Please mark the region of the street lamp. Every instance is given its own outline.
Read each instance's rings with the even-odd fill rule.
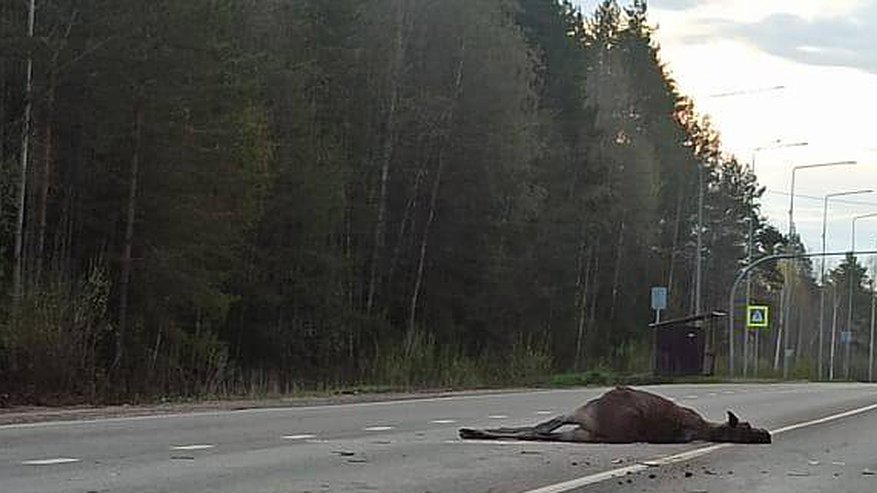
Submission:
[[[754,177],[756,173],[756,159],[759,152],[787,148],[808,146],[809,142],[801,142],[783,143],[778,138],[773,144],[764,146],[757,147],[752,151],[751,168],[751,172]],[[751,265],[753,258],[754,228],[754,224],[757,219],[754,210],[754,193],[749,193],[749,207],[751,215],[748,221],[747,252],[747,265]],[[748,376],[749,352],[749,335],[748,328],[744,327],[743,351],[744,353],[743,374],[744,378]],[[751,304],[751,274],[747,274],[746,285],[746,299],[747,305]],[[755,343],[755,353],[754,370],[757,375],[758,368],[758,335],[756,332]],[[778,86],[772,89],[780,89],[784,86]],[[747,92],[741,92],[742,95]]]
[[[759,88],[744,90],[739,90],[721,93],[712,94],[707,97],[714,98],[720,98],[760,93],[786,89],[786,86],[782,85],[775,86]]]
[[[853,265],[852,263],[855,258],[855,245],[856,223],[858,220],[877,217],[877,213],[871,213],[857,216],[852,219],[850,256],[849,262],[849,268],[847,273],[848,289],[848,303],[847,324],[846,329],[850,336],[846,338],[845,373],[845,378],[849,380],[850,372],[850,359],[851,345],[852,323],[853,299]]]
[[[789,226],[789,240],[791,241],[794,232],[794,222],[793,218],[794,206],[794,194],[796,179],[796,174],[798,170],[810,169],[836,166],[853,165],[859,164],[856,161],[838,161],[836,162],[832,162],[813,164],[794,166],[792,170],[792,176],[790,190]]]
[[[788,323],[790,314],[791,296],[792,294],[787,285],[788,283],[784,282],[783,287],[783,298],[785,301],[783,305],[782,322],[777,332],[777,349],[774,360],[774,370],[778,368],[780,345],[783,349],[783,366],[787,370],[787,360],[788,354],[787,347],[788,332],[785,327]],[[793,166],[792,171],[790,190],[789,222],[788,241],[791,248],[794,238],[795,229],[794,224],[794,195],[797,171],[801,170],[850,165],[856,165],[858,161],[839,161],[795,166]]]
[[[820,291],[819,333],[818,338],[818,378],[821,379],[823,375],[824,325],[825,281],[825,274],[826,258],[822,256],[820,266],[820,282],[822,285]],[[826,250],[827,214],[829,200],[832,198],[862,194],[873,193],[873,190],[857,190],[833,193],[825,195],[824,200],[822,227],[822,253],[824,254]]]

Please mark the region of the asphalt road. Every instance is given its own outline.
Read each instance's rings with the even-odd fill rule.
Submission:
[[[772,445],[718,446],[700,443],[680,445],[619,445],[460,441],[455,434],[458,427],[515,426],[530,424],[559,414],[603,393],[601,389],[559,390],[297,408],[249,410],[0,426],[0,493],[99,492],[252,493],[393,492],[485,492],[552,493],[588,491],[732,492],[877,491],[877,424],[877,386],[854,384],[782,384],[778,385],[689,385],[648,387],[700,411],[711,419],[722,420],[726,409],[733,409],[742,419],[778,432]]]

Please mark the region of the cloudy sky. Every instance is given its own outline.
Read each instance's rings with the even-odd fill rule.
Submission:
[[[709,115],[722,135],[725,149],[745,161],[751,161],[755,149],[779,142],[808,142],[807,146],[757,152],[756,171],[760,181],[768,190],[763,201],[764,213],[782,232],[788,229],[789,192],[792,166],[852,160],[859,164],[798,171],[796,178],[794,216],[795,224],[810,251],[820,251],[824,194],[877,188],[877,0],[652,0],[649,4],[651,21],[658,26],[656,37],[661,46],[662,57],[684,93],[693,97],[700,112]],[[845,251],[850,249],[852,217],[877,212],[877,193],[836,198],[830,202],[827,240],[828,250]],[[877,241],[877,217],[856,222],[856,248],[873,250]],[[599,0],[578,0],[586,12],[591,12]],[[784,89],[761,91],[779,85]]]

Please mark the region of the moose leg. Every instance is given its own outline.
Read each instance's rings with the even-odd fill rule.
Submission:
[[[575,440],[561,440],[561,437],[565,437],[568,432],[560,433],[553,433],[556,429],[568,424],[577,424],[570,421],[567,416],[560,416],[533,426],[510,428],[478,429],[472,429],[464,428],[459,431],[461,438],[468,439],[489,439],[530,440],[569,441]]]
[[[533,426],[524,428],[510,429],[493,429],[489,430],[463,429],[460,430],[460,437],[464,439],[507,440],[539,441],[562,442],[592,443],[597,441],[595,436],[590,431],[580,428],[576,428],[569,431],[541,433],[535,430]]]

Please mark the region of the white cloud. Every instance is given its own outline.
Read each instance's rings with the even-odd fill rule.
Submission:
[[[763,200],[763,211],[781,231],[787,230],[791,168],[795,165],[853,159],[861,163],[857,166],[802,171],[797,176],[795,223],[809,249],[818,251],[821,247],[822,197],[827,193],[877,187],[877,140],[872,123],[877,111],[877,41],[877,2],[860,0],[777,0],[758,2],[750,0],[656,0],[650,3],[650,18],[659,28],[656,35],[664,59],[683,93],[693,97],[700,112],[708,114],[722,134],[725,149],[749,162],[753,149],[780,139],[787,142],[806,140],[810,146],[759,153],[757,168],[759,179],[770,191]],[[836,201],[831,209],[828,236],[829,250],[849,249],[851,216],[877,211],[877,194]],[[877,220],[862,220],[858,225],[857,248],[873,247],[877,237]],[[753,93],[732,97],[713,97],[717,94],[777,86],[784,85],[785,90]],[[589,12],[598,1],[589,0],[581,2]]]

